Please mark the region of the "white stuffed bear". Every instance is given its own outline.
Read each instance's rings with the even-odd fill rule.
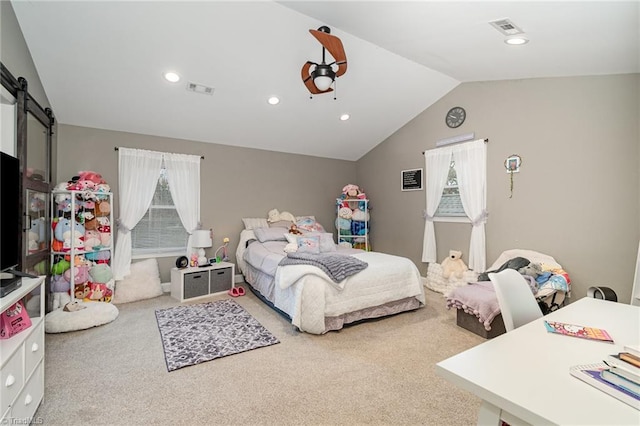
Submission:
[[[443,260],[441,264],[444,278],[448,280],[451,276],[455,276],[457,278],[462,278],[464,272],[468,270],[468,268],[461,258],[463,252],[454,250],[450,250],[448,257]]]

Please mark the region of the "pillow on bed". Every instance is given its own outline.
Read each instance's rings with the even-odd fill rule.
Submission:
[[[269,225],[266,218],[242,218],[243,223],[246,230],[252,230],[252,229],[264,227],[264,228],[269,227]]]
[[[322,233],[326,232],[322,225],[316,221],[313,216],[305,216],[307,217],[302,217],[296,221],[297,228],[303,232],[317,232]]]
[[[280,220],[282,221],[270,222],[268,225],[269,227],[274,228],[280,228],[280,233],[282,229],[282,228],[286,228],[288,230],[293,222],[292,221],[284,220]]]
[[[275,241],[287,241],[282,231],[282,228],[259,227],[254,229],[253,230],[256,237],[260,242]]]
[[[318,235],[310,236],[303,235],[297,237],[297,242],[298,248],[297,252],[305,253],[309,253],[320,254],[320,238]]]
[[[336,245],[333,239],[333,234],[329,233],[307,233],[303,235],[296,235],[288,233],[284,235],[288,242],[294,244],[298,245],[298,239],[301,237],[319,236],[320,252],[322,253],[329,252],[333,252],[337,251]]]
[[[337,251],[336,245],[333,239],[333,233],[309,233],[304,236],[318,236],[320,239],[320,251],[321,253]]]

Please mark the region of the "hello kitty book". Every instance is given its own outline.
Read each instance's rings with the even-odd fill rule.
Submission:
[[[547,331],[554,333],[568,336],[600,341],[605,342],[612,343],[614,342],[612,338],[606,330],[594,327],[570,324],[566,323],[549,321],[544,321]]]

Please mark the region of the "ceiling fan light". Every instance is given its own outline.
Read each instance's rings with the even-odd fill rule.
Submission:
[[[333,81],[334,80],[327,76],[318,76],[314,78],[314,83],[316,86],[320,91],[324,91],[328,90],[333,82]]]
[[[331,67],[331,66],[324,64],[319,64],[314,70],[311,74],[315,85],[320,91],[325,91],[329,89],[335,78],[335,73]]]

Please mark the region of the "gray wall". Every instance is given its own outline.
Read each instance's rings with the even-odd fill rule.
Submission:
[[[27,80],[29,92],[43,108],[50,106],[49,102],[23,36],[16,17],[10,2],[2,0],[0,4],[0,59],[7,68],[16,78],[23,77]]]
[[[135,148],[167,152],[202,155],[206,158],[201,163],[201,221],[204,227],[214,229],[214,247],[207,250],[207,256],[212,257],[216,248],[221,245],[224,237],[230,237],[229,254],[233,263],[239,234],[243,227],[241,217],[266,217],[269,210],[276,208],[281,211],[288,211],[296,215],[315,215],[317,220],[330,232],[334,232],[334,203],[343,186],[356,178],[356,162],[345,161],[204,143],[67,125],[58,125],[58,171],[57,182],[68,180],[80,170],[92,170],[101,174],[110,185],[116,201],[118,196],[117,154],[115,147]],[[170,282],[170,268],[175,265],[175,257],[159,259],[162,282]],[[117,218],[118,204],[114,201],[114,219]]]
[[[425,275],[427,267],[421,260],[424,224],[422,213],[425,207],[425,191],[400,192],[400,170],[424,167],[423,151],[435,147],[436,140],[474,131],[477,138],[488,138],[488,180],[487,267],[505,250],[513,248],[531,249],[552,255],[567,271],[572,279],[573,299],[583,297],[591,285],[608,285],[616,291],[620,301],[629,302],[640,233],[640,125],[640,74],[628,75],[537,79],[467,83],[460,85],[358,161],[358,183],[364,187],[372,203],[372,242],[375,250],[397,253],[411,258]],[[436,230],[439,262],[452,249],[462,250],[464,259],[468,259],[470,224],[438,224]],[[509,178],[502,163],[511,153],[522,156],[521,172],[515,175],[513,198],[509,198]],[[446,127],[444,117],[449,108],[460,105],[467,110],[467,121],[455,131]]]

